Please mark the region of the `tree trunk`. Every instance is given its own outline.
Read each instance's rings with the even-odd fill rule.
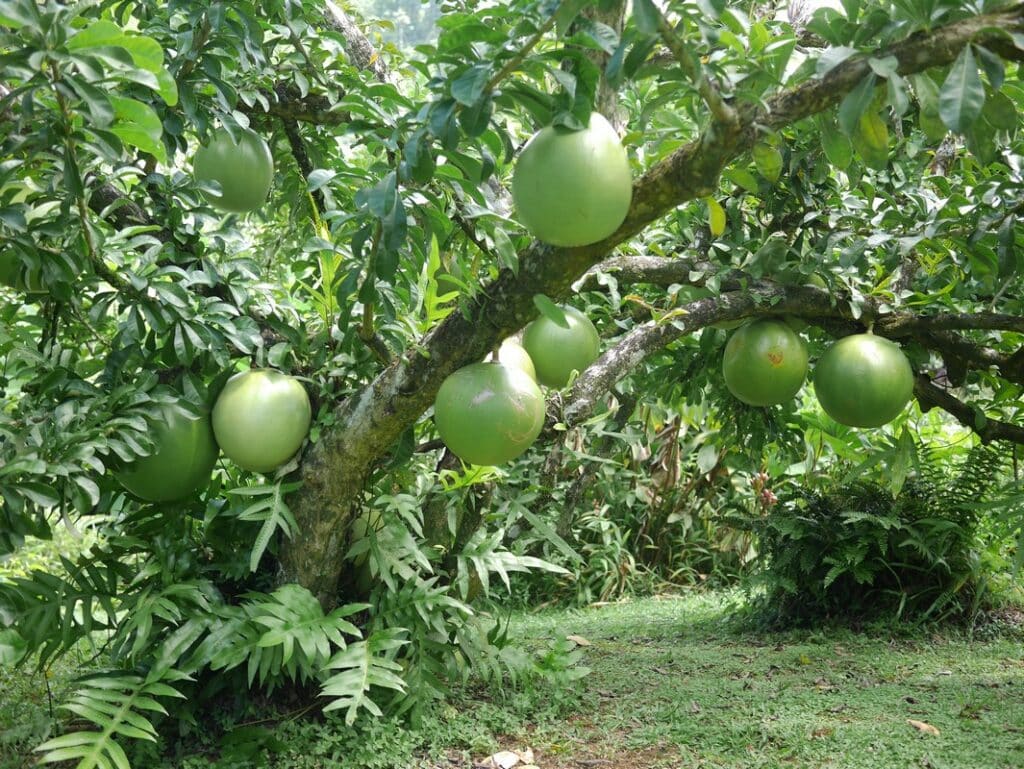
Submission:
[[[611,250],[681,203],[714,193],[724,166],[749,149],[764,129],[775,130],[833,107],[871,71],[866,55],[844,61],[825,75],[767,98],[762,104],[741,106],[735,126],[714,121],[703,135],[647,170],[634,184],[633,200],[628,216],[617,232],[602,242],[574,249],[559,249],[535,243],[522,254],[517,274],[504,269],[495,281],[481,290],[467,315],[455,312],[366,386],[335,409],[335,422],[307,452],[299,472],[303,485],[290,500],[299,527],[293,540],[283,543],[280,580],[299,583],[310,589],[326,608],[337,604],[336,587],[342,569],[349,519],[360,503],[373,467],[405,430],[414,424],[431,405],[443,378],[465,365],[480,360],[498,341],[519,329],[538,314],[531,299],[539,292],[557,299],[568,294],[573,281],[608,254]],[[1016,6],[1009,10],[965,20],[922,33],[877,52],[876,56],[895,56],[900,74],[906,75],[953,61],[965,45],[971,42],[1018,55],[1006,33],[1024,32],[1024,7]],[[616,378],[604,377],[602,386],[607,390]]]

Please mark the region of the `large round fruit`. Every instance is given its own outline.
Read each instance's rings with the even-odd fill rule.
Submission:
[[[598,357],[600,350],[600,339],[595,327],[585,314],[570,305],[563,308],[570,328],[563,328],[545,316],[541,316],[526,327],[523,338],[523,346],[533,362],[539,382],[552,388],[562,388],[567,384],[573,370],[581,372]]]
[[[760,319],[751,322],[734,332],[726,344],[723,361],[723,372],[726,384],[731,393],[742,402],[755,406],[775,405],[790,400],[800,389],[807,373],[808,359],[805,344],[786,322],[773,319]]]
[[[573,132],[563,127],[546,127],[533,136],[521,152],[514,170],[511,190],[519,221],[538,239],[557,246],[581,246],[602,240],[615,232],[626,217],[631,202],[632,180],[627,154],[613,128],[602,115],[593,112],[587,129]]]
[[[449,449],[465,462],[480,465],[497,465],[510,461],[526,451],[539,435],[545,420],[545,406],[543,396],[537,384],[520,369],[499,363],[485,362],[466,366],[447,377],[439,389],[435,403],[435,422],[441,438]]]
[[[498,353],[498,362],[508,366],[520,369],[529,376],[536,381],[537,376],[534,364],[530,356],[520,343],[510,339],[504,341],[499,348]]]
[[[910,363],[898,345],[886,339],[869,334],[859,334],[842,338],[823,354],[815,366],[814,377],[815,392],[822,407],[836,422],[853,427],[878,427],[891,421],[902,411],[912,396],[914,380]]]
[[[246,129],[238,129],[235,133],[238,139],[237,145],[225,129],[218,129],[213,135],[208,145],[200,147],[195,155],[193,163],[196,180],[213,181],[220,183],[221,191],[219,195],[211,194],[207,196],[214,206],[228,212],[243,213],[259,208],[266,199],[273,179],[273,159],[268,145],[258,134]]]
[[[209,416],[193,417],[165,404],[161,409],[161,419],[151,422],[152,436],[155,446],[154,452],[148,456],[139,458],[116,474],[117,479],[133,495],[150,502],[168,502],[182,499],[192,495],[209,481],[218,453]]]
[[[213,408],[213,428],[218,442],[225,455],[242,468],[267,474],[286,462],[297,452],[306,436],[311,420],[311,405],[306,391],[297,379],[273,370],[255,369],[230,377]]]

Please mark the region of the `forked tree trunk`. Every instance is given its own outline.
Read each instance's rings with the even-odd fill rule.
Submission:
[[[293,540],[283,543],[280,581],[300,583],[310,589],[325,607],[336,606],[338,577],[342,573],[350,517],[359,509],[371,471],[397,440],[430,407],[443,379],[463,366],[481,359],[497,342],[521,328],[537,314],[531,298],[539,292],[556,299],[568,295],[572,282],[608,254],[611,250],[678,205],[714,193],[724,166],[750,149],[762,130],[776,130],[837,105],[871,71],[865,55],[846,60],[825,75],[768,98],[762,105],[737,105],[739,121],[733,126],[712,122],[700,138],[654,165],[635,182],[632,207],[619,230],[601,243],[565,250],[534,243],[521,256],[518,274],[506,270],[481,291],[467,315],[455,312],[362,389],[334,409],[334,423],[307,452],[299,472],[303,485],[289,500],[299,526]],[[895,56],[902,76],[952,62],[967,43],[974,42],[1017,58],[1008,33],[1024,33],[1024,6],[932,29],[875,53],[879,56]],[[588,393],[592,405],[598,390],[610,388],[627,370],[611,366],[607,357]],[[782,289],[772,298],[799,310],[802,294]],[[633,366],[640,361],[648,348],[640,345],[621,356]],[[725,315],[712,304],[704,317],[705,323],[722,319]]]

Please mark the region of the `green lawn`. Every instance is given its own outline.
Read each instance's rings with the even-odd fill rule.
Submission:
[[[276,725],[277,750],[248,761],[217,760],[217,752],[184,747],[186,757],[162,763],[176,769],[267,767],[271,769],[314,769],[372,767],[470,767],[496,750],[532,748],[540,769],[586,769],[654,767],[754,768],[759,767],[979,769],[1024,768],[1024,644],[1019,630],[992,639],[969,641],[957,632],[902,635],[804,631],[765,635],[738,633],[727,622],[729,602],[717,594],[635,601],[585,610],[551,611],[516,619],[514,631],[540,645],[571,634],[585,641],[583,662],[593,673],[566,691],[546,691],[534,684],[510,693],[472,687],[449,704],[436,708],[415,731],[382,720],[354,735],[335,722],[285,721]],[[46,698],[40,679],[0,672],[0,768],[25,767],[24,741],[10,739],[45,724]],[[910,719],[936,728],[938,735],[921,732]]]

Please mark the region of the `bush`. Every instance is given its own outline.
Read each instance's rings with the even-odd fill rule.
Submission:
[[[1001,553],[1003,543],[981,534],[982,509],[992,506],[1004,461],[998,450],[978,446],[955,464],[924,457],[916,472],[897,492],[871,481],[839,483],[820,491],[794,488],[780,490],[778,502],[765,517],[753,520],[752,529],[759,535],[761,556],[753,583],[764,590],[756,600],[760,616],[775,622],[799,623],[833,617],[849,620],[886,618],[923,620],[975,615],[991,597],[992,574],[1007,567]]]

